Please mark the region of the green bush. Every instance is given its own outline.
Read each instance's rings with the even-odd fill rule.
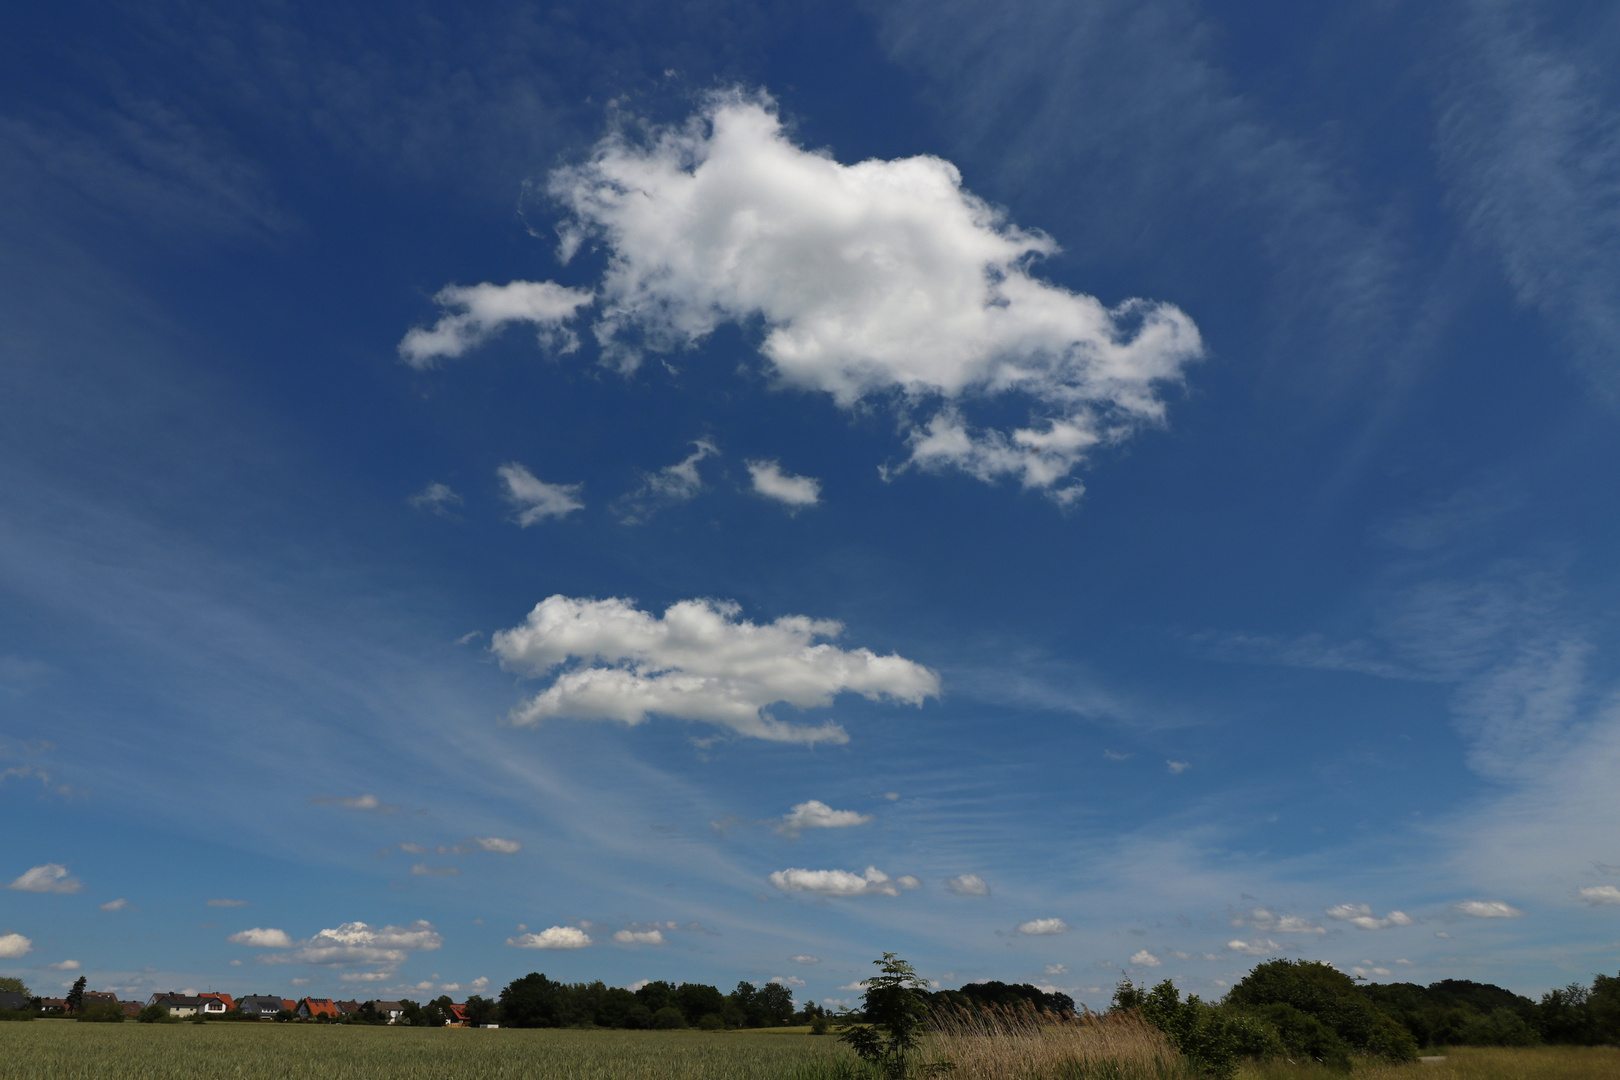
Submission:
[[[1276,1034],[1287,1057],[1297,1062],[1312,1061],[1327,1067],[1349,1071],[1352,1065],[1350,1048],[1334,1030],[1313,1016],[1285,1003],[1276,1003],[1257,1008],[1252,1015],[1268,1024]]]
[[[31,1010],[0,1010],[0,1022],[17,1021],[30,1021],[35,1019],[35,1013]]]
[[[149,1004],[141,1009],[135,1018],[138,1023],[178,1023],[177,1018],[171,1016],[166,1008],[157,1004]]]
[[[116,1002],[98,1001],[84,1007],[77,1018],[80,1022],[105,1023],[122,1023],[126,1018],[122,1004]]]
[[[1353,979],[1324,962],[1293,961],[1278,959],[1258,965],[1226,995],[1228,1004],[1250,1010],[1283,1003],[1322,1022],[1354,1051],[1394,1062],[1416,1061],[1418,1045],[1410,1032],[1360,992]]]
[[[686,1021],[680,1010],[672,1006],[665,1006],[653,1014],[652,1021],[652,1027],[656,1030],[667,1030],[680,1029],[686,1027]]]
[[[697,1025],[700,1030],[707,1031],[725,1031],[726,1025],[724,1018],[718,1014],[710,1012],[702,1016]]]

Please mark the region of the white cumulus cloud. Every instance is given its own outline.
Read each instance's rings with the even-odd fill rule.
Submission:
[[[794,868],[773,872],[769,877],[771,884],[778,889],[787,892],[808,892],[824,896],[843,897],[866,895],[897,896],[904,885],[902,880],[893,879],[873,866],[868,866],[862,875],[840,869],[814,870]]]
[[[661,931],[657,929],[647,930],[621,929],[613,934],[614,941],[623,944],[635,944],[662,945],[666,944],[666,940]]]
[[[516,948],[567,950],[584,948],[592,944],[592,939],[580,928],[569,926],[554,926],[538,933],[524,933],[507,939],[506,944]]]
[[[879,656],[865,648],[846,650],[819,639],[837,637],[843,626],[834,621],[787,615],[765,626],[739,620],[737,605],[694,599],[672,605],[661,617],[639,610],[627,599],[589,600],[555,595],[535,606],[522,626],[496,633],[491,647],[505,667],[541,678],[573,660],[579,663],[558,673],[549,687],[511,713],[514,724],[536,724],[552,718],[615,720],[634,726],[655,715],[713,723],[744,735],[786,743],[848,742],[843,728],[832,721],[813,728],[777,720],[765,710],[778,702],[802,709],[828,705],[839,692],[851,691],[873,700],[885,699],[917,705],[940,691],[936,672],[897,655]]]
[[[954,165],[932,155],[845,165],[792,143],[767,97],[720,92],[685,125],[654,130],[639,142],[618,131],[601,140],[587,162],[552,173],[548,191],[567,211],[560,254],[566,261],[588,237],[601,241],[609,255],[594,332],[605,362],[631,372],[645,353],[689,349],[726,323],[764,327],[760,351],[780,384],[831,395],[844,408],[871,397],[895,401],[911,455],[901,468],[958,469],[988,481],[1009,477],[1067,503],[1081,491],[1067,479],[1094,446],[1121,441],[1139,426],[1163,422],[1162,390],[1203,352],[1198,330],[1183,312],[1168,304],[1132,299],[1114,307],[1032,276],[1030,262],[1059,250],[1047,235],[1019,228],[964,187]],[[523,317],[550,332],[591,298],[549,283],[515,282],[511,298],[495,286],[445,290],[440,302],[466,309],[406,337],[401,354],[418,365],[466,350],[504,322]],[[1009,432],[977,425],[962,412],[967,404],[1011,396],[1029,407],[1028,423]],[[539,296],[540,317],[511,312]],[[474,303],[503,304],[486,316]]]
[[[520,527],[526,527],[553,517],[560,518],[584,507],[578,497],[583,485],[552,484],[538,479],[525,467],[517,462],[508,462],[495,470],[504,484],[503,495],[516,511],[516,520]]]
[[[99,905],[100,910],[111,912],[123,910],[128,907],[128,901],[124,898],[118,898]]]
[[[1362,929],[1375,930],[1396,926],[1409,926],[1414,924],[1412,918],[1400,911],[1391,911],[1381,918],[1375,916],[1370,906],[1366,904],[1350,904],[1346,903],[1333,906],[1325,909],[1325,914],[1334,919],[1348,922]]]
[[[24,956],[32,950],[32,940],[19,933],[7,933],[0,936],[0,959],[15,959]]]
[[[292,938],[282,929],[255,927],[232,934],[226,940],[231,943],[270,948],[292,948],[295,944]]]
[[[788,987],[800,988],[806,985],[806,981],[798,977],[789,975],[790,976],[778,976],[770,978],[767,982]]]
[[[50,970],[65,971],[77,971],[82,969],[82,963],[76,960],[71,959],[67,959],[47,966]]]
[[[66,867],[60,864],[48,863],[31,868],[12,881],[7,887],[14,890],[39,893],[72,894],[82,890],[82,882],[70,876]]]
[[[588,291],[566,288],[551,282],[516,281],[505,285],[446,286],[433,298],[445,312],[431,328],[413,328],[398,345],[401,357],[417,369],[432,367],[438,359],[459,357],[511,323],[526,323],[537,326],[543,346],[566,352],[578,345],[574,334],[563,327],[581,307],[590,303],[593,295]]]
[[[1025,935],[1052,935],[1066,932],[1069,928],[1065,921],[1060,918],[1053,917],[1030,920],[1019,924],[1016,929],[1017,933]]]
[[[784,835],[796,835],[804,829],[823,828],[843,828],[863,825],[873,820],[872,815],[864,814],[851,810],[835,810],[821,801],[813,799],[793,806],[790,811],[775,827],[776,831]]]
[[[777,461],[752,460],[747,463],[754,493],[781,502],[793,510],[816,505],[820,498],[820,482],[814,478],[784,473]]]
[[[1135,966],[1152,968],[1162,966],[1162,961],[1147,950],[1143,949],[1130,956],[1130,963]]]
[[[1620,904],[1620,887],[1612,885],[1582,887],[1578,892],[1578,896],[1587,903],[1595,905],[1604,904]]]
[[[1464,915],[1480,918],[1497,918],[1518,917],[1526,914],[1521,910],[1501,901],[1468,900],[1459,902],[1453,905],[1453,910]]]
[[[1254,956],[1278,953],[1281,949],[1277,942],[1269,939],[1260,938],[1252,941],[1234,940],[1228,942],[1227,946],[1229,950],[1246,955]]]
[[[377,928],[362,922],[346,923],[332,929],[324,929],[310,939],[296,944],[294,952],[270,956],[271,963],[298,962],[327,965],[370,964],[396,966],[406,961],[411,952],[437,950],[443,941],[430,922],[419,920],[407,926],[390,925]]]
[[[980,875],[973,873],[965,873],[945,879],[944,883],[946,888],[954,894],[968,896],[986,896],[990,894],[990,887]]]
[[[809,965],[820,963],[819,957],[801,954],[790,957],[791,960],[797,963]]]

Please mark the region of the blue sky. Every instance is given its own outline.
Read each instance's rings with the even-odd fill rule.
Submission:
[[[0,48],[0,796],[10,828],[0,849],[0,969],[47,990],[78,976],[132,996],[179,987],[366,997],[490,992],[531,969],[564,979],[784,980],[800,999],[850,1001],[873,956],[895,950],[936,981],[1031,980],[1101,1006],[1121,970],[1213,995],[1272,954],[1327,960],[1375,980],[1473,978],[1532,993],[1620,966],[1620,638],[1616,638],[1620,337],[1620,18],[1610,4],[1378,3],[1339,13],[1268,3],[732,4],[656,5],[57,5],[15,14]]]

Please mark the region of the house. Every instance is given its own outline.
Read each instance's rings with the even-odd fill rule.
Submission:
[[[139,1001],[123,1001],[119,1003],[127,1020],[137,1018],[143,1006]]]
[[[307,1019],[318,1017],[336,1018],[341,1015],[335,1003],[330,999],[318,999],[305,997],[297,1003],[296,1012],[300,1018]]]
[[[83,1006],[87,1007],[94,1004],[104,1003],[119,1004],[118,999],[115,992],[106,992],[86,991],[83,995]]]
[[[231,994],[219,992],[208,992],[198,996],[215,999],[224,1007],[218,1010],[210,1008],[206,1011],[211,1015],[228,1011],[237,1008]]]
[[[148,999],[148,1005],[157,1005],[164,1008],[171,1017],[183,1018],[199,1015],[221,1015],[225,1010],[223,1003],[215,998],[181,994],[180,993],[155,993]]]
[[[447,1026],[469,1026],[468,1016],[465,1004],[457,1004],[453,1003],[448,1007],[452,1018],[448,1021]]]
[[[398,1001],[382,1001],[374,1000],[370,1002],[375,1011],[389,1024],[395,1024],[403,1015],[403,1004]]]
[[[244,1015],[262,1018],[273,1018],[282,1010],[292,1011],[288,1006],[297,1004],[286,1002],[278,996],[246,995],[237,1004]]]
[[[334,1001],[334,1004],[340,1016],[348,1016],[359,1011],[361,1006],[358,1001],[348,1000],[350,1001]]]
[[[60,1014],[66,1012],[66,1001],[62,998],[55,998],[43,997],[39,999],[38,1009],[41,1013],[52,1014]]]
[[[282,999],[282,1007],[285,1011],[292,1012],[296,1012],[298,1004],[297,1001],[289,999]]]

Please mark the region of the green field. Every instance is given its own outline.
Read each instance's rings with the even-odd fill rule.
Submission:
[[[337,1025],[225,1024],[120,1025],[43,1021],[0,1024],[0,1078],[7,1080],[391,1080],[703,1080],[750,1080],[827,1072],[817,1064],[850,1060],[847,1050],[833,1038],[796,1033],[754,1032],[727,1033],[383,1028]]]
[[[803,1029],[728,1033],[380,1028],[357,1026],[242,1024],[120,1025],[40,1021],[0,1024],[0,1080],[554,1080],[852,1080],[859,1075],[847,1050],[834,1038],[809,1036]],[[1555,1047],[1528,1049],[1454,1049],[1443,1060],[1403,1066],[1360,1065],[1349,1076],[1364,1080],[1620,1080],[1620,1049]],[[1178,1068],[1135,1068],[1125,1063],[1133,1054],[1124,1045],[1118,1064],[1092,1056],[1087,1064],[1054,1063],[1069,1055],[965,1055],[952,1080],[1015,1076],[1020,1080],[1120,1080],[1185,1074]],[[1237,1080],[1342,1080],[1346,1073],[1276,1063],[1241,1067]]]

